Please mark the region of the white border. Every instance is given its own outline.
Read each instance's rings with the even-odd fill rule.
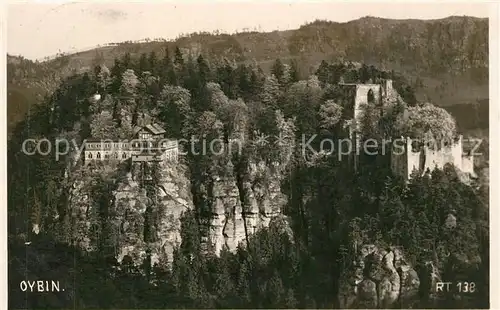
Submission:
[[[494,309],[500,309],[500,296],[499,292],[500,270],[496,264],[500,259],[500,249],[497,248],[500,236],[500,228],[496,226],[498,214],[496,205],[500,198],[497,188],[499,179],[499,165],[496,161],[499,154],[499,148],[497,144],[497,140],[500,134],[499,125],[500,120],[499,97],[498,87],[500,82],[498,78],[499,52],[498,40],[500,31],[499,27],[500,5],[496,2],[490,2],[489,29],[489,74],[490,108],[489,112],[490,170],[490,225],[490,307]],[[0,196],[3,200],[2,216],[0,216],[0,259],[2,282],[3,286],[0,295],[0,309],[8,309],[8,299],[7,254],[7,170],[6,155],[7,141],[6,126],[7,122],[6,70],[6,56],[2,56],[0,60],[0,97],[5,104],[0,113],[0,121],[2,125],[0,131],[0,145],[3,151],[0,156],[0,165],[1,179]],[[7,33],[7,22],[6,3],[0,4],[0,48],[2,55],[6,55]],[[392,1],[391,3],[378,1],[349,1],[360,3],[376,3],[389,6],[393,3],[414,3],[417,1]],[[431,1],[426,0],[417,2],[422,4],[445,3],[452,5],[456,3],[470,3],[470,1]],[[32,3],[62,3],[70,1],[40,1],[32,1]],[[20,2],[31,2],[29,1],[10,1],[11,3]],[[484,4],[485,2],[476,1],[477,4]],[[288,1],[297,3],[307,1]],[[161,1],[146,1],[150,3]],[[101,2],[96,0],[87,2]],[[212,2],[222,2],[220,1],[212,0]],[[273,1],[284,3],[286,1]],[[347,1],[334,1],[344,3]],[[197,1],[185,1],[193,3]],[[225,1],[229,2],[240,2],[238,1]],[[313,1],[317,2],[327,2],[325,1]],[[268,14],[275,14],[273,11]],[[257,0],[255,2],[265,2]],[[165,1],[172,3],[173,1]]]
[[[3,103],[0,114],[0,147],[3,151],[0,154],[0,172],[1,176],[0,187],[0,196],[2,200],[0,220],[0,268],[1,282],[2,286],[0,292],[0,308],[4,309],[8,309],[8,266],[7,233],[7,146],[7,89],[6,70],[7,50],[6,46],[7,42],[7,16],[6,3],[0,4],[0,55],[2,55],[0,58],[0,99]]]
[[[490,288],[490,308],[495,309],[500,309],[499,283],[500,279],[500,272],[498,264],[500,260],[500,250],[498,246],[500,239],[500,228],[493,223],[498,223],[498,209],[496,209],[500,197],[497,188],[499,181],[499,166],[498,157],[499,153],[498,140],[500,133],[500,128],[499,123],[500,119],[499,98],[499,65],[499,36],[500,30],[499,26],[500,6],[498,3],[492,3],[491,6],[489,20],[489,94],[489,128],[490,132],[489,137],[490,155],[489,153],[490,191],[489,212],[490,216],[489,220],[490,242],[490,276],[489,280]]]

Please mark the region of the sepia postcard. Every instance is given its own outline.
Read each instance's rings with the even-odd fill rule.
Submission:
[[[8,309],[220,309],[414,308],[487,309],[493,306],[493,278],[494,244],[490,245],[490,168],[490,127],[499,120],[494,106],[498,106],[498,5],[493,3],[439,2],[234,2],[227,1],[67,2],[11,2],[5,6],[6,80],[6,140],[5,206]]]

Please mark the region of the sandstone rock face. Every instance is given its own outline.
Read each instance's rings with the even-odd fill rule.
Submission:
[[[97,209],[96,204],[91,197],[91,181],[87,179],[79,179],[74,182],[69,190],[68,203],[69,206],[65,220],[70,224],[60,228],[62,230],[69,228],[68,236],[68,240],[60,240],[67,242],[73,242],[78,246],[84,250],[89,251],[97,250],[98,238],[96,234],[96,227],[98,226]]]
[[[216,178],[213,189],[214,203],[212,209],[212,215],[211,226],[209,232],[209,239],[214,247],[215,253],[219,253],[225,245],[230,250],[235,250],[239,242],[244,241],[246,236],[242,213],[241,201],[235,178],[231,176],[223,178]]]
[[[194,209],[190,188],[191,186],[188,178],[187,167],[173,162],[167,162],[160,165],[160,178],[157,202],[157,208],[155,209],[156,219],[156,225],[152,227],[154,235],[154,247],[152,263],[155,262],[155,254],[159,259],[163,257],[166,258],[167,262],[171,263],[173,259],[173,251],[174,247],[180,245],[181,239],[180,233],[181,229],[181,224],[180,220],[186,211]]]
[[[354,269],[347,272],[341,280],[341,289],[339,293],[340,308],[388,308],[393,306],[398,302],[403,302],[412,298],[418,293],[420,282],[417,274],[415,270],[405,262],[401,250],[395,247],[384,248],[380,248],[374,245],[368,244],[361,247],[357,258],[354,263]]]
[[[425,262],[423,270],[421,271],[422,279],[422,287],[428,294],[428,299],[432,301],[436,301],[438,291],[436,291],[437,283],[441,281],[441,275],[438,269],[432,261]]]
[[[125,256],[130,257],[133,263],[140,265],[149,254],[152,264],[159,263],[168,264],[172,262],[174,248],[180,244],[181,219],[185,211],[193,209],[189,180],[187,175],[185,166],[174,162],[163,161],[152,169],[157,169],[158,180],[155,184],[143,182],[141,167],[132,166],[131,172],[116,178],[112,183],[114,190],[110,193],[106,215],[103,217],[102,203],[92,190],[98,173],[105,174],[105,171],[88,171],[74,182],[70,192],[69,202],[70,218],[74,230],[73,235],[78,245],[83,249],[89,251],[96,251],[103,237],[108,247],[113,249],[117,261],[121,262]]]
[[[225,247],[231,251],[235,251],[239,244],[245,245],[247,236],[264,227],[269,227],[271,220],[281,215],[282,208],[286,202],[286,197],[281,193],[279,172],[261,162],[257,164],[250,164],[246,178],[239,187],[234,176],[234,170],[222,177],[217,177],[214,182],[213,191],[212,219],[211,219],[208,239],[210,241],[215,252],[217,254]],[[228,170],[232,170],[231,165]]]
[[[122,262],[126,256],[136,265],[142,264],[145,258],[151,257],[151,264],[169,265],[173,260],[173,249],[181,244],[181,220],[185,212],[194,208],[188,169],[185,165],[175,162],[164,161],[155,166],[149,163],[147,167],[134,163],[130,168],[108,167],[83,170],[75,173],[75,180],[71,183],[68,204],[71,238],[85,251],[100,251],[104,240],[108,251],[112,251],[118,262]],[[283,229],[289,229],[288,224],[281,212],[287,197],[281,192],[280,185],[283,175],[279,165],[267,165],[263,162],[250,164],[242,180],[238,184],[233,167],[229,164],[224,174],[213,178],[213,184],[201,184],[201,189],[211,206],[211,215],[207,223],[206,235],[202,235],[202,241],[217,254],[224,248],[234,252],[239,244],[246,245],[247,237],[262,228],[267,227],[275,220],[283,224]],[[104,189],[94,190],[99,176],[104,177],[109,194],[97,196]],[[155,181],[151,175],[156,168]]]
[[[116,261],[121,262],[125,256],[129,256],[133,262],[140,262],[146,258],[146,243],[144,239],[144,231],[145,219],[144,215],[147,209],[151,204],[151,199],[147,197],[146,192],[139,187],[138,183],[132,180],[129,174],[126,179],[119,186],[114,195],[114,202],[110,208],[109,221],[111,225],[112,239],[110,240],[115,248]]]
[[[128,212],[137,215],[135,223],[140,228],[132,234],[136,237],[127,239],[124,245],[118,247],[128,253],[120,253],[118,258],[131,254],[129,249],[140,253],[135,254],[133,262],[139,262],[148,251],[151,255],[151,263],[171,263],[173,259],[173,249],[180,244],[181,240],[180,232],[181,228],[181,219],[185,211],[193,209],[189,180],[186,175],[186,167],[177,163],[165,161],[159,163],[158,167],[149,167],[157,170],[158,180],[156,184],[152,185],[138,183],[141,179],[139,173],[128,175],[115,192],[115,206],[119,209],[129,210],[125,206],[130,205],[130,199],[142,200],[143,207]],[[145,239],[143,233],[147,229],[149,233],[149,240]],[[119,214],[118,219],[124,220],[125,218]]]

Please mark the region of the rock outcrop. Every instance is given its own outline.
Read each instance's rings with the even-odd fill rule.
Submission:
[[[157,164],[131,164],[131,167],[86,167],[74,174],[75,180],[72,184],[68,201],[72,231],[72,239],[85,251],[100,251],[104,245],[114,256],[118,262],[122,262],[126,256],[136,265],[141,265],[148,256],[152,264],[159,263],[167,266],[173,261],[173,249],[181,244],[181,219],[186,211],[194,209],[191,187],[186,166],[175,162],[164,161]],[[270,222],[279,218],[286,224],[286,219],[281,219],[281,211],[286,202],[286,196],[281,192],[280,185],[283,176],[277,165],[267,165],[263,162],[249,164],[244,176],[238,181],[233,166],[229,164],[224,174],[215,177],[209,191],[212,205],[208,228],[201,243],[209,244],[217,255],[224,247],[231,251],[235,251],[239,244],[246,245],[247,237],[262,228],[269,227]]]
[[[390,308],[397,304],[405,304],[418,294],[420,281],[416,271],[406,262],[400,249],[395,247],[381,248],[371,244],[367,244],[362,246],[354,263],[354,269],[346,272],[341,280],[341,289],[339,293],[340,308]]]
[[[120,250],[117,254],[118,262],[126,255],[134,257],[133,261],[137,263],[143,260],[147,254],[151,255],[151,263],[171,263],[173,259],[173,249],[180,244],[181,240],[180,232],[181,228],[181,218],[185,212],[194,208],[192,202],[189,181],[186,175],[186,167],[174,162],[162,161],[158,165],[146,164],[150,165],[149,169],[157,169],[157,180],[153,181],[141,175],[141,167],[133,167],[134,174],[129,173],[114,192],[117,221],[121,222],[120,230],[126,229],[124,225],[134,213],[136,217],[131,219],[137,228],[131,232],[133,237],[122,239],[118,246]]]
[[[217,255],[224,247],[233,252],[241,242],[245,245],[246,238],[261,228],[268,227],[271,220],[281,215],[282,208],[286,202],[286,196],[280,191],[280,173],[273,167],[269,167],[263,162],[256,164],[250,163],[247,173],[239,186],[232,170],[223,177],[217,177],[214,182],[213,189],[213,197],[212,218],[210,224],[209,235],[207,239],[211,241],[212,247]],[[229,170],[234,169],[230,165]]]
[[[163,161],[154,166],[150,164],[147,174],[143,175],[144,167],[133,164],[131,171],[116,169],[96,169],[82,168],[70,191],[68,202],[70,212],[68,217],[71,223],[73,240],[83,249],[87,251],[93,251],[102,250],[103,244],[109,251],[113,251],[116,259],[120,263],[127,255],[135,265],[140,265],[149,255],[152,264],[157,263],[168,264],[172,262],[174,248],[180,244],[181,219],[185,211],[193,209],[189,180],[187,176],[187,169],[184,165],[173,162]],[[98,175],[105,176],[108,180],[104,192],[101,196],[96,196],[99,191],[94,191],[97,181]],[[150,177],[153,168],[158,179],[153,182]]]

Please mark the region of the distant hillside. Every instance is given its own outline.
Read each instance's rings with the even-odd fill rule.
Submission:
[[[482,105],[488,102],[488,19],[452,16],[444,19],[434,20],[395,20],[367,17],[345,23],[318,21],[303,26],[298,29],[265,33],[253,32],[238,33],[233,35],[223,34],[196,33],[173,41],[163,42],[120,43],[60,57],[44,62],[34,62],[16,57],[8,56],[8,77],[9,85],[8,112],[9,124],[15,123],[23,116],[29,104],[35,103],[34,96],[52,90],[60,77],[76,72],[90,69],[96,64],[104,62],[111,67],[114,59],[128,52],[133,57],[154,51],[162,56],[166,47],[172,52],[177,45],[187,52],[204,54],[211,58],[225,57],[239,61],[257,61],[264,70],[268,70],[275,59],[280,57],[285,63],[293,59],[298,61],[300,74],[306,76],[313,72],[321,60],[341,59],[365,63],[386,70],[393,70],[402,73],[414,88],[419,100],[429,100],[440,106],[450,106],[474,103]],[[463,114],[469,107],[451,109]],[[455,115],[460,121],[461,115]]]

